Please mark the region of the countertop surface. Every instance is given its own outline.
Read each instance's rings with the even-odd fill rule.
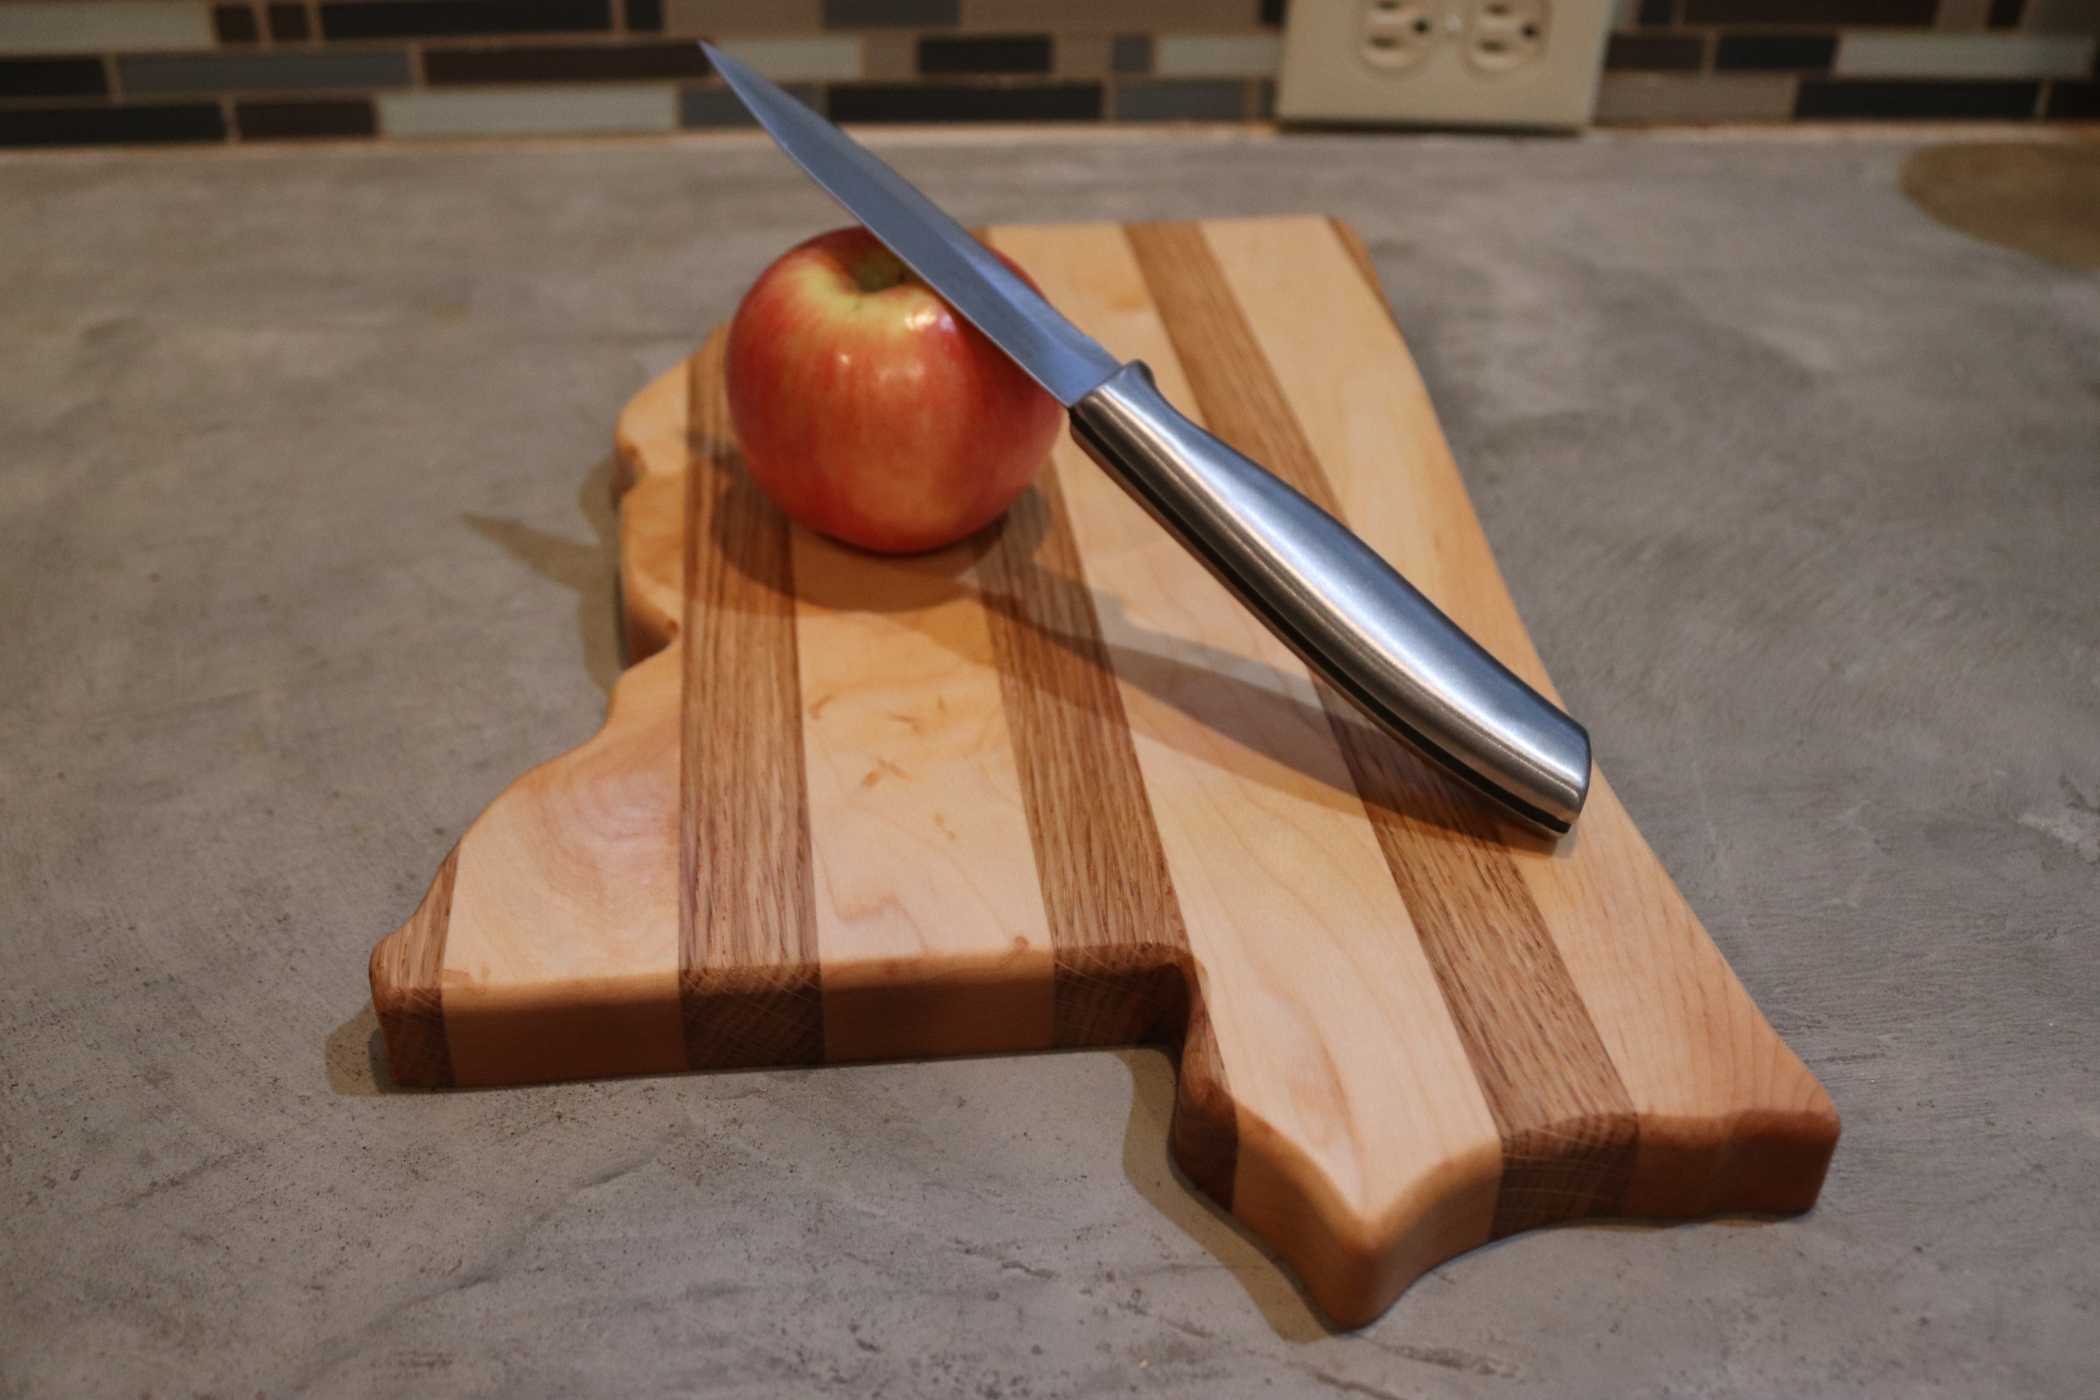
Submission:
[[[770,255],[841,216],[756,139],[0,159],[0,892],[6,961],[0,981],[0,1394],[1247,1395],[2094,1394],[2100,1372],[2100,280],[1940,227],[1899,191],[1909,141],[1201,137],[890,143],[893,160],[968,222],[1334,212],[1364,232],[1531,633],[1620,794],[1765,1012],[1832,1090],[1846,1128],[1820,1207],[1795,1221],[1556,1228],[1440,1266],[1364,1331],[1330,1333],[1278,1267],[1174,1178],[1163,1143],[1173,1072],[1152,1050],[700,1076],[479,1093],[389,1093],[366,996],[369,946],[410,912],[447,846],[508,779],[595,731],[617,664],[607,450],[619,405],[723,318]]]

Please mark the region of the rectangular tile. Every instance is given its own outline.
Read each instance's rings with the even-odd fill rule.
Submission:
[[[611,0],[537,0],[530,4],[495,4],[466,0],[388,0],[384,3],[324,3],[320,5],[321,32],[329,39],[357,39],[512,33],[537,33],[608,30],[611,26]]]
[[[1104,34],[1092,33],[1074,34],[1058,34],[1055,43],[1055,73],[1065,77],[1098,78],[1111,72],[1112,45],[1110,37]]]
[[[703,52],[691,42],[667,41],[612,45],[514,45],[479,48],[427,48],[424,53],[424,78],[431,85],[621,81],[704,76],[710,71]]]
[[[1117,34],[1112,40],[1111,59],[1113,70],[1120,74],[1139,74],[1152,72],[1153,62],[1153,38],[1148,34]]]
[[[117,60],[119,80],[125,94],[165,94],[183,92],[251,92],[408,86],[412,77],[407,51],[396,49],[313,50],[125,56]]]
[[[2059,82],[2052,84],[2047,99],[2046,114],[2050,119],[2065,120],[2100,120],[2100,81],[2081,81],[2077,82]]]
[[[257,43],[259,39],[259,28],[256,11],[247,4],[220,4],[213,7],[212,18],[215,37],[221,45],[241,45]]]
[[[935,28],[954,26],[959,20],[960,0],[823,0],[823,22],[827,27],[844,29],[881,27],[904,28]]]
[[[107,91],[103,65],[99,59],[87,57],[59,57],[9,60],[0,60],[0,97],[11,98],[45,96],[102,96]]]
[[[831,119],[841,122],[1053,121],[1097,120],[1102,114],[1103,97],[1100,83],[1054,83],[1028,86],[976,86],[929,84],[858,84],[832,88],[829,98]]]
[[[1121,121],[1236,121],[1246,119],[1248,90],[1244,79],[1191,79],[1119,82],[1114,95],[1113,117]]]
[[[235,105],[235,125],[241,141],[371,137],[377,132],[376,113],[369,98],[284,101],[268,100],[241,100]]]
[[[2091,69],[2096,44],[2093,37],[2015,33],[1952,34],[1948,33],[1887,34],[1859,32],[1844,35],[1834,69],[1839,76],[2004,78],[2085,76]]]
[[[2100,29],[2100,4],[2093,0],[2025,0],[2024,6],[2005,6],[2006,28],[2015,25],[2029,31],[2049,33],[2075,33],[2090,34]]]
[[[868,80],[882,82],[916,80],[916,41],[908,33],[876,32],[861,36],[863,77]]]
[[[665,32],[685,36],[710,36],[726,34],[785,34],[818,30],[822,24],[822,0],[664,0],[663,25]]]
[[[623,15],[625,27],[629,32],[659,32],[664,28],[663,0],[625,0]]]
[[[1116,0],[1116,4],[1096,1],[1051,7],[1040,0],[963,0],[962,23],[973,29],[1033,29],[1047,26],[1062,30],[1084,29],[1141,32],[1168,30],[1225,31],[1254,28],[1262,23],[1261,0]]]
[[[690,129],[756,126],[755,120],[737,97],[725,87],[684,89],[679,95],[679,125]],[[822,90],[814,85],[795,83],[782,83],[783,90],[820,112],[824,110]]]
[[[303,4],[273,3],[267,7],[268,28],[273,42],[280,43],[304,42],[311,37],[311,25],[307,7]]]
[[[1610,36],[1605,58],[1605,68],[1609,71],[1696,71],[1703,65],[1705,38],[1697,35],[1673,35],[1620,32]]]
[[[1684,22],[1690,24],[1884,25],[1930,27],[1936,16],[1938,0],[1684,0]]]
[[[991,74],[1048,74],[1051,69],[1051,40],[1047,34],[1029,35],[989,35],[925,38],[918,41],[917,66],[920,73],[934,75],[982,73]]]
[[[1155,41],[1154,71],[1163,76],[1274,76],[1280,64],[1280,39],[1272,33],[1239,35],[1162,35]]]
[[[721,45],[726,52],[776,81],[804,80],[808,81],[851,80],[863,77],[862,42],[858,37],[845,35],[814,35],[803,37],[727,40]]]
[[[1791,118],[1796,96],[1796,79],[1782,76],[1672,76],[1630,73],[1606,73],[1601,80],[1593,120],[1597,125],[1698,124],[1730,122],[1776,122]]]
[[[160,3],[155,0],[131,0],[121,3],[0,3],[0,53],[21,54],[200,48],[212,45],[213,33],[208,6],[202,3]]]
[[[0,109],[0,147],[213,142],[224,140],[226,133],[222,114],[216,102],[103,107],[83,106],[42,109]]]
[[[535,135],[673,130],[676,116],[675,88],[665,85],[545,86],[485,90],[417,91],[380,94],[378,100],[381,128],[388,136]]]
[[[2016,119],[2034,116],[2040,91],[2039,82],[1846,81],[1815,79],[1804,81],[1794,111],[1799,119]]]
[[[1751,34],[1722,34],[1716,48],[1715,67],[1722,70],[1775,70],[1824,72],[1830,68],[1837,48],[1837,36],[1827,34]]]

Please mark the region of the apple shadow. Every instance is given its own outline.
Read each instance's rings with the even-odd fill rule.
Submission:
[[[516,520],[468,512],[462,516],[469,527],[539,575],[575,591],[577,598],[577,624],[585,667],[591,678],[608,696],[628,660],[623,657],[618,612],[618,525],[612,490],[615,463],[609,455],[593,465],[582,480],[578,497],[579,511],[596,538],[590,542],[555,533]]]

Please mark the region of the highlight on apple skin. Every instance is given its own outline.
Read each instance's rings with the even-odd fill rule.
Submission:
[[[746,294],[731,325],[725,369],[730,412],[747,467],[760,488],[799,524],[866,550],[912,554],[953,544],[995,520],[1032,481],[1063,424],[1063,408],[867,231],[855,225],[812,238],[777,258]]]

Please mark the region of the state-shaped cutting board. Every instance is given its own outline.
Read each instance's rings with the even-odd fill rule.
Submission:
[[[1277,1252],[1338,1322],[1368,1321],[1433,1264],[1491,1238],[1569,1217],[1803,1211],[1817,1195],[1839,1128],[1828,1096],[1757,1011],[1599,773],[1576,833],[1553,844],[1523,834],[1357,718],[1068,441],[999,526],[930,557],[874,558],[791,527],[743,475],[724,402],[719,331],[698,354],[642,391],[618,422],[622,598],[630,657],[598,736],[519,778],[462,836],[413,918],[374,949],[371,984],[395,1079],[410,1086],[495,1085],[589,1076],[1166,1041],[1181,1052],[1171,1151],[1188,1176]],[[986,236],[1119,358],[1148,361],[1171,400],[1346,521],[1482,643],[1544,694],[1555,694],[1498,573],[1410,356],[1351,231],[1321,218],[991,229]]]

